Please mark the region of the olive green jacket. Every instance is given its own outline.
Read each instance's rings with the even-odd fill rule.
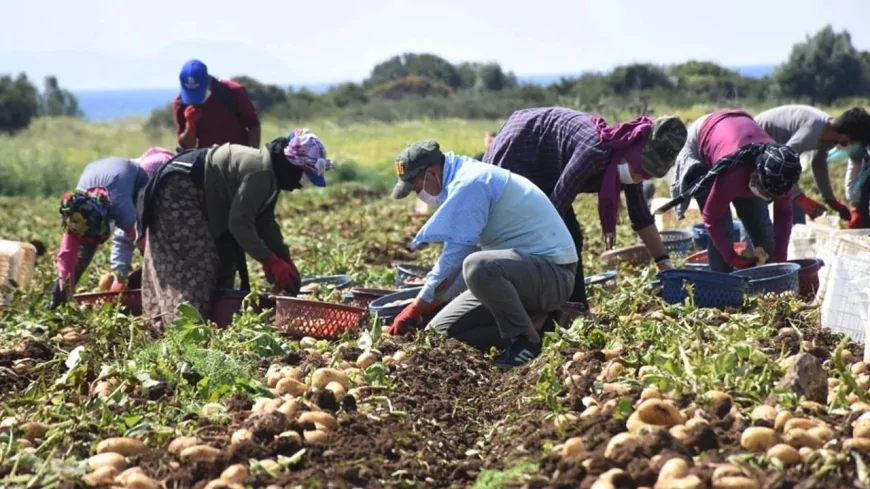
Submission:
[[[206,157],[204,174],[203,191],[210,232],[216,240],[228,230],[243,250],[255,259],[263,263],[272,251],[279,255],[288,253],[280,228],[276,222],[274,212],[279,193],[270,155],[268,151],[235,144],[223,144],[209,150]]]

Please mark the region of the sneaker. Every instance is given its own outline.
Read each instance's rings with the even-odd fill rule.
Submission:
[[[511,368],[523,365],[540,355],[542,347],[540,343],[533,343],[524,337],[517,337],[510,346],[501,352],[495,359],[495,364],[500,367],[505,368]]]

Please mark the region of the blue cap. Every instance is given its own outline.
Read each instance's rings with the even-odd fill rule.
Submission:
[[[189,105],[194,105],[204,103],[209,85],[209,76],[207,68],[205,64],[198,60],[194,59],[186,62],[182,68],[179,76],[181,88],[180,94],[182,103]]]

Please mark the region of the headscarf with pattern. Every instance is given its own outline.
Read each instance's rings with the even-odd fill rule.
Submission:
[[[289,142],[284,149],[284,154],[290,163],[302,169],[313,184],[322,187],[326,185],[324,174],[335,167],[334,163],[328,159],[326,149],[322,142],[310,129],[300,127],[288,135]]]
[[[61,226],[64,232],[79,238],[93,239],[102,242],[109,238],[110,232],[110,219],[111,205],[106,188],[96,187],[84,191],[78,190],[73,193],[67,193],[62,197],[59,210],[61,217]]]

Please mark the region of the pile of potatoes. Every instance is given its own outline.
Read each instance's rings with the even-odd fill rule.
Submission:
[[[140,455],[149,449],[147,445],[139,439],[118,437],[103,440],[96,446],[96,454],[87,460],[87,464],[91,472],[82,477],[82,481],[91,486],[118,486],[128,489],[155,489],[160,486],[152,480],[138,467],[127,467],[127,457],[132,457]]]

